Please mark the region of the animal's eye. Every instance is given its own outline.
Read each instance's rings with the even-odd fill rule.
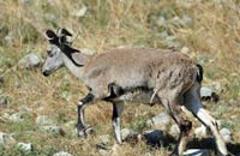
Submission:
[[[55,54],[51,51],[47,51],[49,57],[53,57],[54,55]]]

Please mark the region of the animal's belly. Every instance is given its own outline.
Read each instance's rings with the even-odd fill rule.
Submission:
[[[152,98],[152,102],[151,99],[153,95],[153,91],[149,90],[137,90],[133,91],[130,91],[125,93],[119,97],[113,100],[116,101],[122,101],[134,103],[140,103],[151,104],[160,103],[160,99],[156,96],[154,96],[153,100]]]

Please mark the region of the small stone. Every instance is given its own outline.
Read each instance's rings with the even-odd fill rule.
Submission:
[[[163,132],[164,131],[156,130],[148,130],[149,131],[145,131],[143,134],[143,136],[146,140],[148,144],[155,145],[163,145],[165,140],[165,136]]]
[[[44,15],[45,19],[48,21],[50,21],[54,23],[55,22],[60,18],[56,15],[52,13],[47,13],[45,14]]]
[[[203,138],[207,137],[208,133],[208,129],[203,125],[201,125],[201,126],[196,128],[194,132],[195,136],[198,138]]]
[[[170,119],[169,115],[165,112],[163,112],[158,115],[154,117],[149,120],[147,120],[147,124],[149,127],[160,128],[166,128],[166,126],[170,123]]]
[[[188,54],[190,50],[189,49],[188,47],[184,47],[181,49],[181,53]]]
[[[125,128],[121,130],[121,136],[123,141],[133,138],[137,137],[138,133],[131,129]]]
[[[232,142],[232,134],[230,130],[226,128],[222,128],[220,131],[220,133],[222,136],[225,142],[228,143]]]
[[[183,155],[186,156],[209,156],[210,154],[208,150],[202,149],[190,149],[186,151],[185,151]]]
[[[32,151],[33,149],[33,145],[30,143],[25,143],[19,142],[19,144],[18,142],[16,146],[23,151],[27,153]]]
[[[149,152],[147,153],[145,153],[144,156],[154,156]]]
[[[156,22],[157,26],[162,27],[166,27],[167,25],[167,21],[164,16],[160,16],[160,18],[159,16]]]
[[[73,155],[67,152],[61,151],[59,152],[54,154],[53,156],[71,156]]]
[[[180,46],[181,48],[181,43],[176,40],[178,39],[174,36],[172,35],[168,35],[170,36],[167,36],[163,42],[163,44],[169,48],[178,49]]]
[[[219,101],[219,97],[211,88],[205,87],[201,87],[200,91],[201,99],[207,101],[211,100],[215,102],[218,102]]]
[[[24,121],[24,113],[22,112],[18,112],[16,113],[15,113],[9,116],[9,120],[13,122],[20,122]]]
[[[180,134],[180,130],[177,124],[173,124],[170,129],[169,134],[174,137],[177,138]]]
[[[35,68],[40,66],[42,62],[41,58],[36,54],[32,52],[32,53],[29,54],[22,58],[19,62],[19,64],[21,68],[30,69]]]
[[[78,17],[79,18],[85,16],[86,13],[88,9],[84,4],[84,7],[83,5],[81,9],[80,7],[80,9],[75,11],[75,12],[72,13],[72,15]]]
[[[9,32],[4,38],[5,41],[7,45],[11,46],[12,44],[13,46],[14,40],[14,34],[11,32]]]
[[[49,125],[55,124],[54,123],[54,122],[46,116],[44,115],[40,115],[42,116],[38,116],[36,119],[36,124],[40,126]]]
[[[101,156],[110,156],[111,154],[112,153],[108,150],[100,149],[98,151]]]
[[[85,54],[90,55],[94,55],[92,54],[96,53],[96,51],[92,49],[86,48],[81,48],[80,51]]]
[[[191,17],[187,15],[183,15],[182,17],[176,16],[172,18],[170,22],[174,25],[183,27],[187,27],[192,25],[192,18]]]
[[[0,145],[4,145],[3,146],[15,143],[15,139],[10,135],[6,133],[0,132]]]
[[[25,5],[28,4],[29,4],[33,1],[31,0],[21,0],[21,3]]]
[[[101,144],[105,145],[109,145],[110,143],[110,136],[108,135],[103,135],[99,137]]]
[[[189,15],[184,15],[183,14],[182,19],[184,26],[191,26],[193,23],[192,17],[188,16]]]
[[[64,130],[60,127],[56,126],[45,126],[41,127],[41,129],[53,135],[59,135],[64,136],[65,134]]]
[[[211,97],[213,92],[213,90],[207,87],[201,87],[200,92],[201,97]]]

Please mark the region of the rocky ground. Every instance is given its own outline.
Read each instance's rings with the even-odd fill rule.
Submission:
[[[0,144],[0,155],[7,156],[23,155],[30,156],[39,156],[51,155],[58,156],[121,155],[131,156],[139,155],[143,156],[166,155],[170,153],[176,142],[179,130],[161,106],[127,103],[122,119],[122,133],[124,144],[119,147],[115,146],[111,123],[111,105],[100,101],[86,110],[87,121],[94,126],[94,133],[85,139],[76,137],[76,105],[78,100],[86,94],[87,90],[83,84],[64,69],[59,71],[47,78],[43,77],[40,70],[46,55],[47,42],[43,35],[44,31],[49,28],[55,29],[59,27],[65,27],[74,32],[74,46],[89,54],[101,53],[110,48],[121,47],[140,47],[173,48],[190,56],[204,67],[204,79],[201,91],[202,99],[205,100],[204,105],[218,121],[220,126],[220,131],[228,145],[228,149],[235,155],[240,155],[240,126],[239,122],[240,114],[239,104],[240,100],[239,46],[240,37],[239,33],[240,27],[239,11],[240,5],[238,1],[230,0],[195,1],[187,0],[142,0],[138,1],[130,0],[113,1],[107,0],[102,1],[88,0],[77,1],[71,0],[67,1],[47,0],[38,1],[28,0],[12,0],[6,1],[0,0]],[[194,122],[194,128],[185,155],[196,155],[201,156],[216,155],[214,141],[208,130],[193,118],[190,113],[185,114]]]

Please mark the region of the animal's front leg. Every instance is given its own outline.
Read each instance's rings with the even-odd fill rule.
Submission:
[[[113,103],[113,108],[112,121],[115,137],[115,138],[118,144],[121,144],[122,143],[121,136],[121,132],[120,121],[121,123],[120,118],[121,114],[123,110],[123,106],[124,106],[123,102],[119,102],[117,103]]]
[[[79,137],[83,137],[82,136],[86,137],[89,132],[90,132],[91,128],[90,126],[89,128],[89,126],[85,124],[85,120],[84,111],[87,106],[91,104],[94,99],[94,95],[91,93],[89,93],[89,94],[79,101],[77,108],[78,115],[77,128],[77,133]]]

